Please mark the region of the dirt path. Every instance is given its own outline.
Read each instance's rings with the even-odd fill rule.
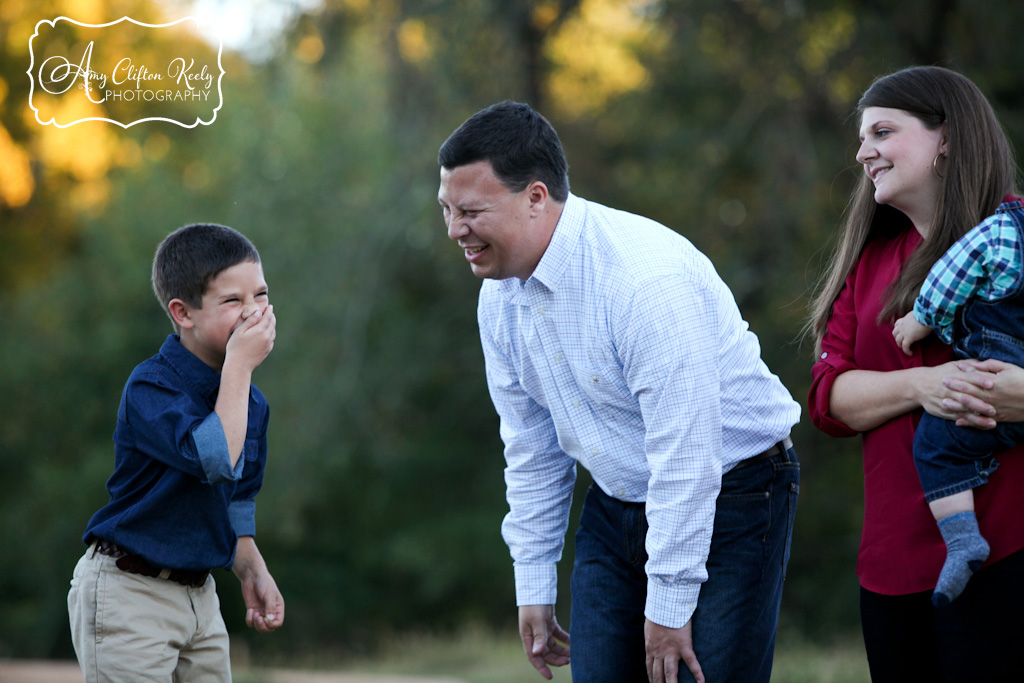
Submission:
[[[22,660],[0,660],[0,683],[83,683],[83,677],[80,669],[76,663],[26,661]]]
[[[259,672],[268,683],[462,683],[455,679],[381,675],[301,671],[278,669],[270,669]],[[76,663],[31,661],[23,660],[0,660],[0,683],[83,683],[83,676]]]

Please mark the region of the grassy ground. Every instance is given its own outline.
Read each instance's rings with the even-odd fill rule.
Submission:
[[[543,681],[526,660],[515,634],[503,636],[480,632],[449,638],[431,637],[407,638],[377,659],[347,662],[334,666],[323,660],[302,667],[351,673],[386,674],[454,679],[466,683],[537,683]],[[869,683],[869,678],[860,640],[852,639],[829,646],[817,645],[786,638],[777,647],[772,679],[773,683]],[[271,683],[256,671],[248,672],[235,670],[236,683]],[[555,681],[569,682],[570,676],[568,670],[556,670]]]
[[[772,679],[773,683],[869,683],[870,679],[862,642],[857,635],[844,641],[827,646],[810,644],[803,642],[787,639],[780,642],[776,650]]]

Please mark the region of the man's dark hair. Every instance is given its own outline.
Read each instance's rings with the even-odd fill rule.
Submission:
[[[169,313],[167,304],[174,299],[180,299],[192,307],[201,309],[203,296],[211,280],[223,271],[245,261],[260,263],[260,256],[252,242],[238,231],[226,226],[214,224],[191,224],[180,228],[168,235],[158,246],[153,262],[152,281],[155,294],[165,311]]]
[[[543,182],[554,200],[565,203],[569,192],[568,163],[556,132],[549,122],[527,104],[505,101],[482,110],[465,121],[441,146],[438,157],[439,165],[448,170],[483,160],[490,161],[497,179],[511,192],[522,192],[534,179]]]

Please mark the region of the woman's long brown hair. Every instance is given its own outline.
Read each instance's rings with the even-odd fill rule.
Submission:
[[[948,153],[938,201],[929,234],[908,260],[898,278],[890,285],[879,321],[893,320],[911,309],[930,268],[953,243],[996,209],[1006,194],[1014,192],[1016,168],[1012,149],[987,99],[971,81],[959,73],[940,67],[912,67],[875,80],[856,106],[860,114],[868,107],[899,108],[920,119],[928,129],[934,130],[945,124]],[[866,244],[872,238],[896,233],[912,227],[908,218],[896,209],[875,203],[873,183],[865,175],[851,197],[842,221],[842,234],[832,262],[811,305],[809,332],[816,339],[816,356],[834,303]]]

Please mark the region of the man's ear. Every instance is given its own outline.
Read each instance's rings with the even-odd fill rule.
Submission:
[[[527,190],[530,202],[531,216],[537,216],[544,212],[547,201],[551,198],[545,183],[536,179],[528,186]]]
[[[184,329],[190,329],[195,326],[190,316],[190,308],[183,300],[175,298],[168,303],[168,309],[172,319],[179,328]]]

